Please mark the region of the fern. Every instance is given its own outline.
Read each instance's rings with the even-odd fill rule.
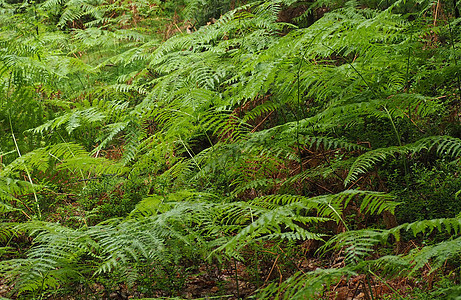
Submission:
[[[301,272],[298,272],[285,281],[280,285],[272,284],[263,289],[257,296],[259,298],[290,299],[297,299],[316,298],[321,296],[325,287],[335,282],[343,276],[350,276],[358,274],[350,269],[343,268],[341,269],[320,269],[310,272],[305,273]]]
[[[277,237],[292,240],[318,239],[322,236],[310,233],[298,225],[298,222],[302,224],[308,224],[314,222],[323,222],[329,220],[334,220],[339,223],[344,221],[342,214],[344,209],[355,196],[362,197],[361,210],[371,214],[376,213],[380,213],[384,210],[394,210],[396,203],[389,201],[392,198],[384,194],[354,191],[348,191],[335,195],[328,195],[311,198],[289,195],[279,195],[269,196],[254,200],[254,204],[259,205],[260,203],[271,210],[262,215],[255,221],[243,229],[234,237],[221,248],[232,253],[250,241],[259,237],[264,237],[268,232],[276,231],[268,235],[271,239]],[[317,210],[317,217],[305,216],[299,212],[303,210],[309,211],[312,210]],[[278,207],[273,208],[265,205],[266,202],[281,205]],[[283,233],[281,229],[287,227],[294,233]]]
[[[16,159],[0,172],[0,176],[6,176],[17,175],[27,170],[28,167],[38,171],[44,172],[53,167],[53,165],[58,165],[58,169],[65,169],[73,171],[86,172],[107,172],[110,174],[120,174],[126,171],[121,165],[111,162],[106,159],[90,157],[88,152],[85,151],[81,146],[70,143],[63,143],[44,148],[40,148],[30,152]]]
[[[383,161],[391,157],[398,155],[407,156],[405,155],[414,154],[423,151],[430,151],[431,149],[435,149],[436,153],[441,156],[455,157],[459,156],[461,147],[461,142],[459,139],[447,136],[435,136],[433,137],[424,138],[414,143],[401,146],[394,146],[386,148],[381,148],[370,151],[358,157],[356,161],[353,164],[345,181],[345,185],[346,185],[353,181],[357,180],[358,176],[365,173],[378,163]]]
[[[358,264],[362,261],[374,251],[377,245],[386,244],[390,236],[393,236],[397,241],[401,241],[401,231],[410,231],[415,237],[419,234],[423,234],[428,235],[435,230],[439,232],[446,232],[450,234],[458,235],[461,229],[461,223],[459,218],[448,218],[446,219],[439,219],[427,220],[403,224],[387,230],[367,229],[344,232],[329,240],[319,251],[324,251],[334,249],[342,249],[345,253],[346,263],[353,264]],[[441,268],[446,257],[456,255],[458,252],[456,247],[459,237],[452,241],[444,241],[438,244],[431,246],[426,246],[421,249],[414,249],[411,254],[400,257],[395,257],[396,263],[401,264],[400,269],[410,268],[410,275],[414,274],[422,268],[428,262],[432,261],[434,270]],[[393,263],[390,257],[377,259],[376,263],[380,268],[392,270],[392,267],[386,267],[386,263],[392,266]]]
[[[429,234],[435,229],[441,232],[453,233],[457,236],[460,231],[460,218],[445,219],[427,220],[408,224],[404,224],[388,230],[365,229],[361,230],[347,231],[337,235],[328,241],[319,251],[325,251],[335,249],[340,249],[344,252],[346,267],[312,271],[306,273],[300,272],[284,282],[281,286],[274,285],[263,288],[260,295],[272,295],[286,299],[290,299],[294,297],[313,297],[322,293],[325,286],[333,283],[343,275],[354,275],[360,272],[375,274],[372,270],[381,270],[383,276],[388,275],[394,276],[398,275],[413,276],[429,263],[431,264],[431,273],[440,269],[449,257],[456,257],[459,253],[459,237],[419,249],[413,249],[409,254],[400,256],[390,255],[376,259],[366,260],[375,250],[378,245],[387,244],[391,235],[399,239],[401,230],[411,231],[415,235],[422,233]]]
[[[18,225],[0,224],[0,240],[4,242],[25,231],[33,242],[23,258],[2,260],[0,268],[23,296],[43,295],[53,289],[118,270],[124,283],[133,284],[149,265],[176,264],[184,257],[244,259],[247,249],[267,246],[260,241],[302,242],[309,239],[325,241],[324,254],[339,250],[346,254],[346,267],[296,274],[284,283],[268,285],[260,298],[319,298],[324,288],[342,276],[378,270],[414,275],[427,262],[439,269],[443,257],[458,256],[459,219],[425,220],[384,230],[372,229],[350,230],[348,210],[352,208],[367,216],[394,212],[398,204],[390,194],[359,190],[374,183],[361,183],[358,178],[389,158],[406,158],[432,152],[442,157],[459,158],[459,139],[448,136],[421,138],[426,132],[455,132],[450,126],[438,127],[427,120],[446,114],[457,93],[451,80],[457,77],[458,31],[444,30],[439,14],[438,24],[424,26],[430,16],[431,1],[414,5],[398,0],[382,10],[383,4],[323,1],[309,5],[315,22],[306,27],[280,22],[286,7],[302,9],[300,1],[251,1],[226,13],[212,1],[187,1],[185,15],[205,25],[209,16],[221,17],[212,24],[200,27],[197,22],[190,34],[180,32],[187,20],[172,19],[178,33],[162,43],[157,25],[171,4],[136,1],[110,3],[90,0],[50,0],[40,3],[0,3],[0,97],[1,164],[0,169],[0,211],[10,216],[22,213],[33,220],[27,207],[27,193],[40,190],[47,199],[43,186],[51,174],[86,178],[108,174],[140,178],[151,195],[140,201],[126,219],[108,220],[98,225],[72,229],[60,224],[33,221]],[[373,259],[374,250],[391,239],[403,239],[403,231],[419,236],[436,231],[454,234],[452,239],[402,255]],[[385,138],[377,149],[362,148],[362,130],[383,130],[382,122],[393,126],[398,142]],[[330,237],[324,225],[328,222],[346,231]],[[339,182],[350,169],[344,184],[357,184],[360,189],[342,191]],[[306,182],[315,182],[331,194],[321,195]],[[30,170],[35,177],[28,184],[20,179]],[[74,185],[71,192],[79,193],[80,185]],[[399,133],[396,123],[409,132]],[[226,7],[232,2],[220,1]]]

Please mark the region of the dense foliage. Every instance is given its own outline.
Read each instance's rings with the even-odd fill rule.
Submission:
[[[392,1],[357,0],[346,1],[332,0],[305,1],[151,0],[111,1],[93,0],[0,1],[0,272],[0,296],[16,299],[71,299],[146,297],[205,297],[275,299],[342,299],[359,296],[368,299],[454,299],[461,296],[460,268],[461,236],[461,182],[459,162],[461,155],[461,66],[461,21],[458,2],[426,0]]]

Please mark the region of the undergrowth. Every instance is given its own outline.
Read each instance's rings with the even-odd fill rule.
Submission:
[[[459,277],[461,215],[459,161],[461,154],[459,107],[461,97],[459,4],[455,1],[304,1],[286,0],[256,1],[57,1],[50,0],[34,2],[0,1],[0,249],[1,261],[0,296],[15,299],[166,298],[345,299],[359,296],[368,299],[459,299],[461,292]]]

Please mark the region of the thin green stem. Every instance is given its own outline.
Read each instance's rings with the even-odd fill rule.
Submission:
[[[316,35],[315,35],[307,46],[302,55],[301,58],[298,68],[297,73],[297,101],[298,109],[299,111],[300,109],[304,117],[304,111],[301,106],[300,78],[301,70],[304,61],[304,57],[306,54],[311,45],[312,45],[316,38],[320,33]],[[299,129],[300,125],[300,119],[297,112],[295,112],[296,124],[296,132],[297,148],[298,156],[300,167],[300,172],[303,172],[302,153],[301,154],[300,139]]]
[[[384,106],[383,107],[386,112],[389,119],[391,123],[397,139],[399,146],[402,147],[402,144],[401,137],[398,131],[391,115],[388,109]],[[407,186],[408,188],[409,186],[409,184],[407,176],[409,173],[408,165],[406,157],[404,155],[403,159],[405,175],[405,179]]]
[[[448,23],[450,35],[450,37],[453,53],[453,61],[455,65],[456,68],[457,66],[458,65],[458,61],[456,56],[456,52],[455,43],[451,26],[451,22],[449,20]],[[458,68],[457,67],[456,69],[456,75],[458,87],[458,94],[459,102],[461,102],[461,75]]]
[[[39,203],[36,191],[29,171],[25,163],[23,163],[28,179],[31,185],[32,191],[33,193],[36,206],[39,219],[41,219],[41,212]],[[10,116],[9,115],[9,120],[10,128],[13,139],[17,153],[18,153],[19,157],[22,157],[20,150],[15,137]]]
[[[395,124],[391,115],[387,108],[384,105],[383,107],[386,112],[389,119],[391,123],[399,144],[399,146],[403,146],[402,145],[400,134],[399,134]]]
[[[184,142],[180,136],[179,135],[179,140],[184,147],[191,158],[192,160],[201,172],[201,168],[200,166],[195,159],[195,154],[193,155]]]
[[[373,94],[376,98],[377,96],[377,95],[373,88],[371,87],[367,81],[363,76],[354,66],[351,62],[347,61],[347,59],[343,56],[340,53],[339,55],[345,59],[347,63],[359,76],[365,84]],[[335,53],[338,54],[334,49],[327,45],[323,44],[321,44]]]
[[[380,280],[381,281],[391,290],[393,291],[395,295],[397,295],[400,299],[404,299],[398,292],[397,290],[396,290],[391,286],[382,278],[373,272],[374,271],[368,270],[368,271],[369,273]]]
[[[412,40],[413,34],[412,36],[412,32],[410,29],[410,44],[408,48],[407,66],[406,75],[406,89],[407,93],[410,87],[409,72],[410,68],[410,64],[411,52],[412,48],[411,47]]]
[[[346,223],[337,210],[329,203],[327,205],[334,213],[339,219],[342,223],[344,226],[346,231],[349,231],[349,229]]]
[[[233,258],[234,264],[235,277],[236,289],[237,295],[237,299],[241,299],[240,295],[238,279],[237,267],[237,263],[235,259],[236,258]]]
[[[366,276],[366,279],[370,293],[371,299],[372,300],[376,299],[374,297],[372,288],[370,279],[370,275],[368,273]]]
[[[75,155],[72,151],[70,147],[69,147],[67,143],[62,136],[58,133],[58,134],[62,140],[65,144],[67,148],[72,155],[74,158],[75,156]],[[85,186],[87,185],[85,179],[83,172],[80,168],[79,171]],[[61,160],[50,153],[48,154],[51,154],[49,155],[54,157],[60,161],[61,161]]]

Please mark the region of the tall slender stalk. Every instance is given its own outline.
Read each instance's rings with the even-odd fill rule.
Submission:
[[[377,93],[375,91],[361,73],[355,68],[353,64],[346,59],[347,58],[340,54],[339,54],[341,57],[345,59],[347,63],[359,76],[365,84],[375,97],[378,97]],[[329,46],[324,44],[321,44],[332,51],[334,52],[332,53],[338,54],[336,50],[335,50]]]
[[[42,215],[41,216],[41,211],[37,195],[30,173],[26,165],[27,164],[23,164],[29,181],[30,182],[33,194],[39,219],[41,219]],[[9,121],[11,133],[12,135],[16,150],[20,158],[22,156],[16,140],[13,129],[11,119],[11,117],[9,117]]]
[[[391,115],[388,109],[384,106],[383,105],[384,110],[385,110],[390,121],[397,139],[399,146],[402,147],[403,143],[402,145],[401,137],[398,131]],[[408,175],[409,173],[408,165],[406,157],[404,156],[403,158],[405,175]],[[407,176],[405,176],[405,180],[407,184],[408,187],[409,185],[409,184]]]
[[[241,299],[240,295],[238,279],[237,267],[237,263],[235,259],[236,258],[233,258],[235,275],[236,290],[237,294],[237,299]]]
[[[452,22],[448,21],[449,30],[450,34],[450,38],[453,52],[453,61],[456,67],[458,66],[458,62],[456,54],[455,41],[453,36],[453,32],[451,27],[451,23]],[[459,103],[461,103],[461,75],[457,67],[456,70],[456,74],[458,89],[458,95]]]
[[[304,116],[304,111],[301,106],[300,83],[300,78],[301,70],[304,60],[304,58],[308,50],[315,40],[320,33],[319,33],[315,35],[307,46],[302,55],[301,58],[298,68],[297,73],[297,100],[298,110],[301,110],[303,113]],[[300,172],[303,172],[302,153],[301,154],[300,141],[300,137],[299,133],[300,121],[298,115],[299,114],[295,112],[296,124],[296,132],[297,148],[298,156],[300,167]]]
[[[410,44],[408,48],[407,66],[406,73],[406,77],[405,82],[406,80],[406,84],[405,88],[407,93],[410,87],[409,73],[410,69],[410,65],[411,53],[412,47],[411,47],[413,35],[412,32],[412,26],[410,29]]]

